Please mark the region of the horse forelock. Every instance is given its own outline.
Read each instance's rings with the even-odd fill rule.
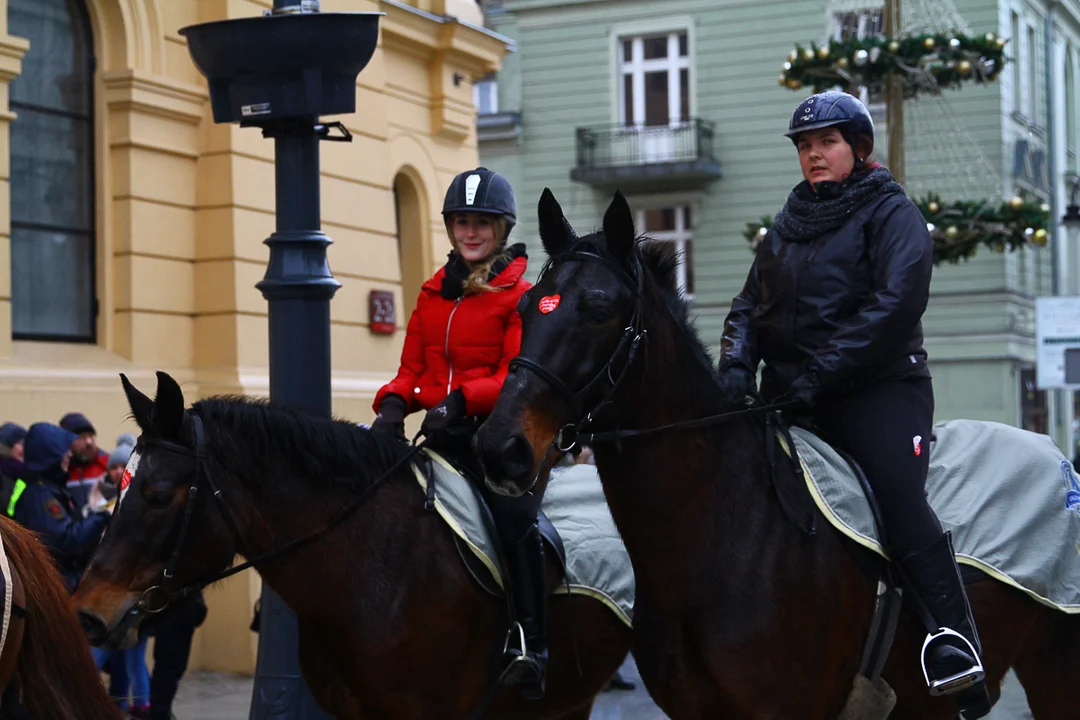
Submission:
[[[264,487],[286,489],[308,487],[313,480],[323,487],[331,485],[354,489],[362,488],[378,477],[411,450],[408,445],[381,437],[368,429],[343,420],[322,418],[296,409],[274,405],[267,400],[235,396],[216,396],[195,403],[191,410],[200,416],[205,424],[208,449],[214,460],[233,474],[253,481]]]

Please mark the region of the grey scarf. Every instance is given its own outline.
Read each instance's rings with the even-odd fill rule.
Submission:
[[[840,183],[826,182],[818,183],[817,194],[805,180],[793,189],[784,206],[774,219],[773,229],[786,241],[797,242],[809,242],[842,226],[854,212],[870,201],[884,194],[903,193],[904,189],[892,176],[886,168],[878,166],[864,174],[853,175]]]

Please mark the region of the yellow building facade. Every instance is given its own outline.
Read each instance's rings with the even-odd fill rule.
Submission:
[[[267,305],[255,285],[264,274],[269,252],[263,242],[274,230],[273,143],[255,129],[212,123],[206,83],[191,61],[180,29],[189,24],[261,15],[271,0],[0,0],[0,379],[0,421],[55,422],[67,411],[82,411],[95,423],[102,448],[110,450],[119,432],[134,431],[117,374],[124,371],[144,392],[153,393],[155,370],[166,370],[181,383],[188,401],[219,393],[269,393]],[[503,39],[486,31],[474,0],[321,0],[323,12],[381,11],[379,48],[357,81],[357,113],[338,117],[354,137],[351,143],[322,143],[322,229],[333,239],[328,260],[341,287],[331,304],[334,413],[360,422],[371,421],[371,398],[397,368],[405,324],[422,281],[444,261],[448,246],[440,212],[443,192],[455,174],[478,164],[471,80],[496,70],[508,48]],[[192,667],[249,673],[254,667],[257,637],[247,629],[261,583],[247,572],[206,593],[211,612],[193,647]],[[371,290],[389,290],[395,296],[397,332],[389,336],[371,333],[368,296]],[[24,26],[40,36],[39,47],[16,31]]]

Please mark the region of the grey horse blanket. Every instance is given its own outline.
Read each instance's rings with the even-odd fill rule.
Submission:
[[[955,420],[934,425],[926,495],[946,530],[952,530],[957,562],[971,565],[1053,607],[1068,613],[1080,613],[1080,483],[1073,467],[1049,437],[995,422]],[[883,555],[868,503],[858,481],[844,460],[824,441],[801,428],[791,429],[813,499],[830,523],[852,540]]]
[[[632,618],[635,592],[634,574],[628,554],[611,517],[595,466],[585,464],[553,469],[542,503],[542,509],[562,538],[566,555],[566,583],[552,589],[552,594],[583,594],[600,601],[629,626]],[[493,538],[481,518],[479,491],[441,456],[431,450],[425,450],[432,460],[430,464],[435,477],[435,509],[457,536],[461,537],[491,573],[498,585],[503,586]],[[424,491],[428,481],[414,463],[414,474]]]

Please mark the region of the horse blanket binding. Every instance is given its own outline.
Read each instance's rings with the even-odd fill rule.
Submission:
[[[625,623],[631,626],[635,592],[635,581],[630,559],[609,511],[595,466],[583,465],[553,469],[541,507],[562,538],[566,555],[566,581],[551,590],[552,594],[568,593],[587,595],[603,603]],[[481,516],[479,490],[437,453],[425,449],[432,461],[429,465],[435,476],[435,509],[456,535],[461,537],[491,573],[497,583],[503,585],[493,539]],[[426,492],[427,479],[414,463],[413,470],[419,483]]]
[[[1074,468],[1048,436],[997,423],[985,421],[955,420],[934,425],[926,496],[945,529],[952,531],[957,561],[978,568],[998,580],[1022,590],[1043,603],[1068,613],[1080,613],[1080,484]],[[868,503],[856,476],[844,460],[823,440],[801,428],[790,429],[815,503],[831,524],[852,540],[884,556]]]
[[[7,553],[0,534],[0,581],[3,585],[2,590],[3,594],[2,623],[0,627],[0,656],[2,656],[6,643],[12,613],[13,597],[13,586],[11,569]]]

